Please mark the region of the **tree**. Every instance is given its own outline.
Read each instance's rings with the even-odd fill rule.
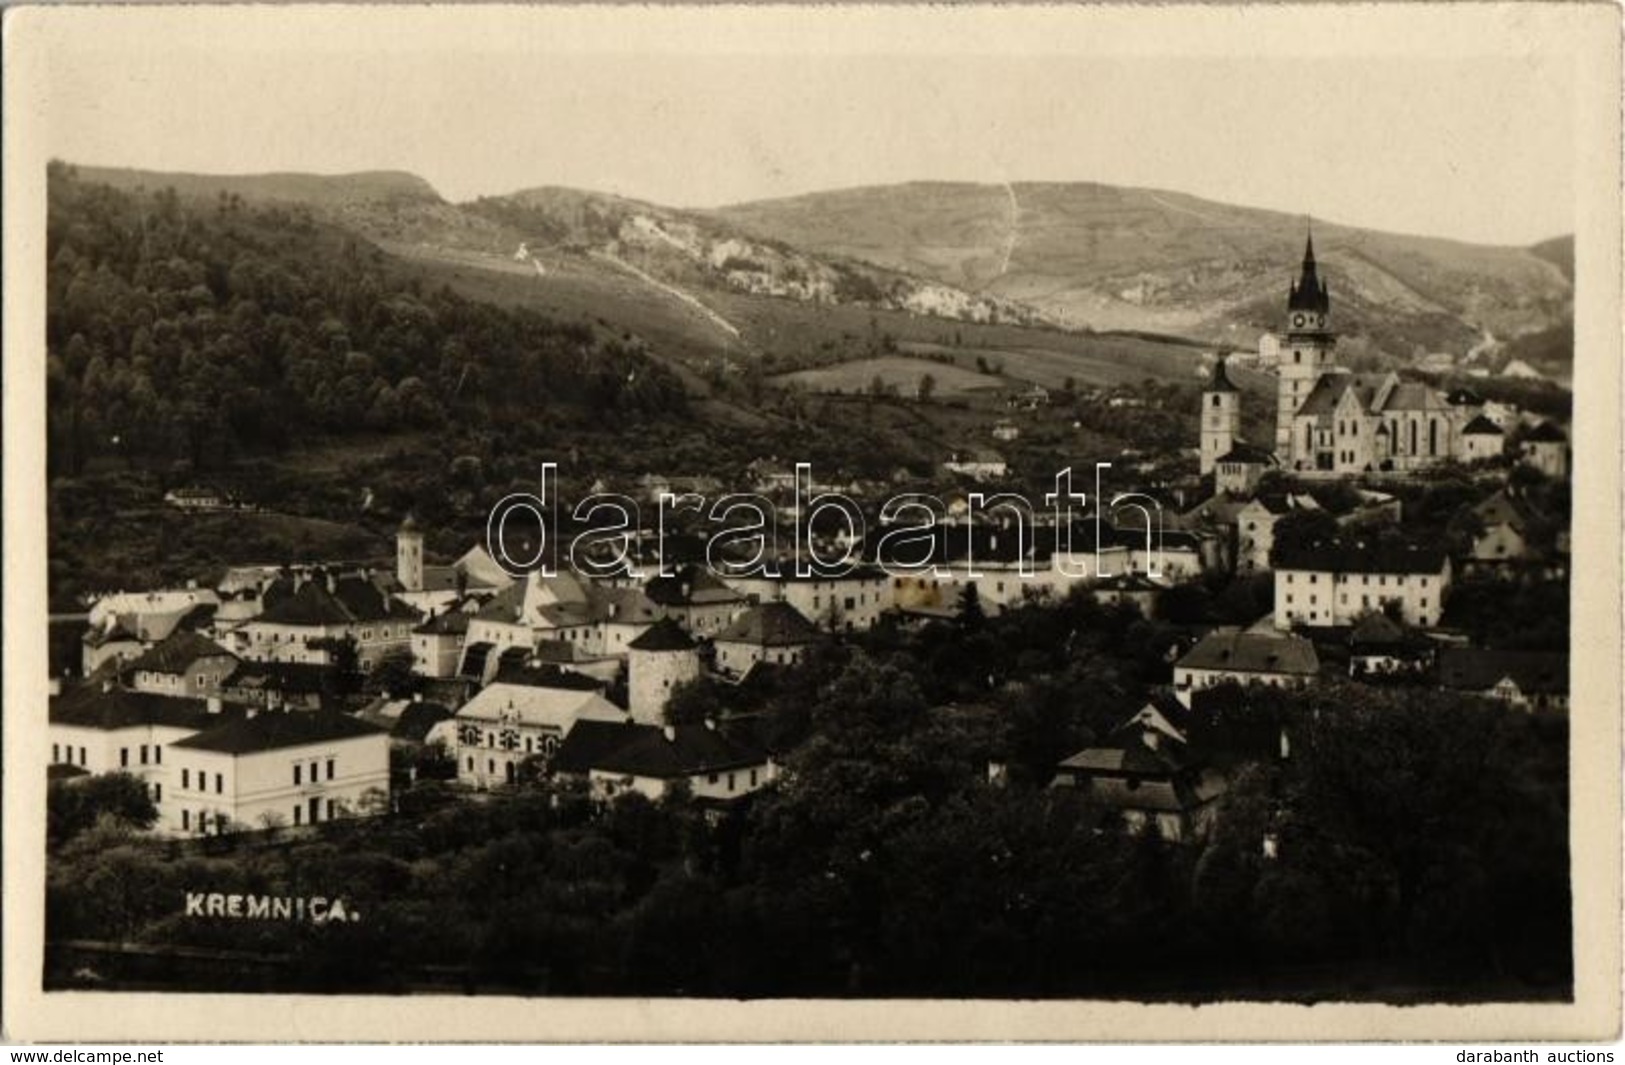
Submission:
[[[410,649],[400,648],[389,652],[379,659],[367,677],[365,687],[367,691],[389,698],[405,698],[422,688],[422,678],[413,671],[414,659]]]
[[[935,392],[937,382],[935,376],[929,372],[921,375],[918,386],[917,395],[921,401],[929,401]]]
[[[668,697],[665,709],[665,719],[668,724],[677,725],[699,724],[709,719],[717,719],[723,715],[732,687],[716,679],[712,674],[703,673],[694,678],[677,684]]]
[[[144,781],[132,775],[120,772],[51,783],[48,788],[47,809],[47,844],[53,849],[60,847],[103,819],[134,829],[148,829],[157,821],[158,813]]]
[[[957,620],[961,628],[972,631],[980,629],[986,620],[986,615],[981,603],[977,583],[973,581],[966,584],[958,599]]]

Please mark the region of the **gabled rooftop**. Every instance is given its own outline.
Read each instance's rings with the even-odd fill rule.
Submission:
[[[557,772],[576,773],[596,771],[667,780],[765,765],[768,757],[759,747],[731,735],[725,728],[700,724],[665,727],[632,723],[583,721],[572,728],[553,759],[552,768]]]
[[[173,747],[238,755],[254,754],[274,750],[316,745],[363,737],[385,735],[384,730],[350,715],[327,712],[295,712],[267,711],[220,725],[176,742]]]
[[[1245,673],[1262,673],[1312,676],[1318,671],[1319,663],[1313,644],[1309,640],[1293,636],[1268,636],[1247,632],[1211,632],[1176,662],[1176,668]]]
[[[715,637],[715,642],[745,643],[757,646],[779,646],[804,645],[820,641],[824,635],[795,608],[786,602],[776,601],[751,607]]]
[[[1286,570],[1365,574],[1432,575],[1440,573],[1448,563],[1444,546],[1372,540],[1354,541],[1330,541],[1304,545],[1278,545],[1272,555],[1272,563],[1277,572]]]
[[[269,604],[256,621],[287,625],[333,627],[388,620],[416,620],[417,612],[398,602],[368,579],[355,576],[345,576],[334,581],[331,590],[325,579],[319,577],[305,581],[290,595],[279,597],[274,603],[268,589],[266,600]]]
[[[1523,694],[1566,694],[1569,690],[1569,655],[1564,652],[1530,651],[1466,648],[1448,648],[1441,652],[1438,662],[1439,681],[1443,687],[1461,691],[1488,692],[1504,679],[1510,679]]]
[[[210,714],[203,700],[185,699],[132,691],[110,683],[105,685],[85,684],[49,701],[48,719],[51,724],[109,731],[147,726],[158,726],[199,730],[223,719],[217,714]]]
[[[643,589],[649,600],[661,606],[676,607],[725,604],[742,602],[744,597],[712,572],[708,567],[696,564],[686,564],[670,573],[653,577]]]
[[[1548,420],[1543,422],[1528,433],[1524,439],[1529,442],[1566,443],[1568,438],[1562,429],[1553,422]]]
[[[172,674],[182,674],[195,662],[200,659],[212,657],[236,657],[230,652],[213,641],[195,632],[182,630],[175,633],[133,660],[127,668],[131,670]]]

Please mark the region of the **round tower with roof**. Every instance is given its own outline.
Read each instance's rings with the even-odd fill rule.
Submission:
[[[643,724],[663,725],[666,705],[676,685],[700,676],[700,662],[696,643],[675,621],[665,617],[628,644],[628,708],[634,720]]]
[[[1239,438],[1240,430],[1240,392],[1228,378],[1225,357],[1221,355],[1214,368],[1211,381],[1202,394],[1200,438],[1200,474],[1205,475],[1213,471],[1218,458],[1230,452]]]
[[[1284,466],[1290,467],[1296,458],[1313,455],[1312,444],[1292,439],[1293,419],[1324,371],[1335,366],[1335,336],[1329,326],[1329,288],[1319,275],[1311,233],[1307,236],[1300,276],[1289,291],[1285,328],[1281,341],[1278,368],[1278,411],[1275,443],[1277,455]]]
[[[405,591],[414,592],[422,590],[424,586],[423,534],[412,516],[408,515],[402,523],[397,534],[397,578]]]

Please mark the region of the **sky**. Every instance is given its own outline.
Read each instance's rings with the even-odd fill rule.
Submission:
[[[1137,12],[982,11],[980,19],[902,9],[885,14],[807,9],[741,15],[634,8],[446,16],[446,9],[380,9],[339,19],[315,9],[240,9],[163,18],[101,11],[105,32],[47,35],[49,78],[42,98],[50,155],[78,163],[217,173],[394,169],[418,173],[453,201],[547,184],[584,187],[681,207],[702,207],[834,188],[917,180],[1098,182],[1161,188],[1360,226],[1499,244],[1524,244],[1574,230],[1574,89],[1567,58],[1528,22],[1450,18],[1394,27],[1342,16]]]

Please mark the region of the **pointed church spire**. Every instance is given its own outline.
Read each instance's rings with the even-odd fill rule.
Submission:
[[[1212,372],[1212,376],[1207,389],[1205,391],[1209,393],[1220,392],[1234,392],[1239,390],[1230,380],[1226,368],[1226,361],[1228,353],[1220,354]]]
[[[1325,284],[1319,279],[1317,265],[1314,254],[1312,231],[1312,220],[1306,226],[1306,243],[1300,279],[1290,289],[1288,310],[1315,311],[1325,315],[1329,310],[1329,293]]]

